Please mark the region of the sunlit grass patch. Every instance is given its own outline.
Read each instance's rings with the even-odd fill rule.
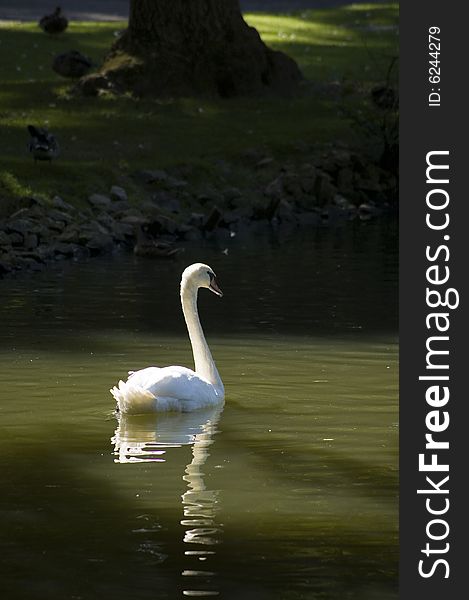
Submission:
[[[288,15],[250,14],[245,16],[248,23],[256,27],[267,44],[292,56],[298,62],[306,81],[296,98],[243,98],[226,101],[210,98],[197,99],[137,100],[127,97],[76,98],[67,93],[71,84],[51,70],[53,56],[71,49],[79,50],[99,65],[118,34],[127,26],[125,22],[99,23],[73,21],[63,35],[55,37],[45,35],[35,23],[0,22],[0,125],[2,133],[0,159],[4,172],[8,173],[23,187],[49,196],[57,193],[78,199],[93,191],[107,190],[110,185],[136,169],[163,167],[183,162],[208,162],[215,158],[231,158],[251,147],[267,147],[279,152],[285,152],[299,141],[314,142],[353,141],[354,135],[348,119],[343,116],[342,107],[355,107],[360,100],[352,90],[383,81],[391,57],[397,53],[397,4],[353,5],[332,10],[309,10]],[[63,154],[50,165],[35,165],[27,151],[28,134],[25,127],[30,123],[47,127],[57,135]],[[332,84],[346,84],[353,92],[339,98],[324,92]]]

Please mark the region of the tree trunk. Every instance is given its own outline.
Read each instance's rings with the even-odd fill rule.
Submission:
[[[209,94],[225,97],[254,94],[269,90],[280,92],[290,92],[301,79],[301,74],[295,62],[284,54],[270,49],[263,43],[256,29],[248,26],[241,15],[238,0],[130,0],[129,27],[115,43],[100,72],[84,79],[80,85],[84,93],[97,93],[100,88],[113,88],[117,91],[130,91],[139,96],[150,95],[163,96]]]

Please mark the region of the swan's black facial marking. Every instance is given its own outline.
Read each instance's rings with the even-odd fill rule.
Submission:
[[[210,271],[206,271],[209,276],[210,280],[209,289],[222,298],[223,294],[217,283],[214,273]]]

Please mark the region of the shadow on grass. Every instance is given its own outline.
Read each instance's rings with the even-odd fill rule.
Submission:
[[[230,158],[254,146],[264,146],[275,149],[287,149],[300,140],[319,142],[341,139],[351,142],[354,138],[349,120],[340,115],[339,108],[344,104],[356,107],[359,100],[353,93],[346,97],[331,97],[323,92],[321,85],[334,80],[363,85],[382,80],[388,64],[387,54],[393,53],[396,40],[395,32],[369,30],[369,25],[396,23],[397,5],[375,5],[365,12],[351,6],[328,11],[307,11],[296,17],[277,15],[248,15],[248,21],[259,29],[268,44],[289,54],[297,60],[307,80],[296,98],[287,100],[268,97],[222,101],[207,98],[157,101],[122,98],[83,99],[69,98],[65,91],[68,85],[50,67],[53,55],[71,48],[79,50],[100,64],[122,23],[73,23],[65,36],[52,39],[44,35],[35,24],[0,26],[1,47],[15,48],[15,61],[9,52],[0,57],[0,79],[3,93],[0,102],[0,118],[3,132],[0,159],[4,168],[34,189],[47,195],[66,194],[76,197],[107,188],[124,172],[222,156]],[[26,125],[30,123],[48,126],[57,136],[61,144],[64,169],[38,170],[32,168],[25,149],[27,139]]]

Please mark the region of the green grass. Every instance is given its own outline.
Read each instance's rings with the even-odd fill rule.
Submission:
[[[125,27],[125,23],[88,23],[72,22],[66,33],[57,38],[48,37],[33,23],[0,23],[0,196],[23,195],[31,189],[48,197],[58,193],[69,200],[78,200],[91,192],[107,190],[111,183],[124,182],[127,174],[137,169],[163,167],[186,162],[204,165],[214,157],[231,159],[248,148],[265,146],[275,152],[286,153],[299,141],[314,142],[353,141],[353,131],[348,120],[342,116],[337,98],[327,92],[332,82],[339,80],[350,93],[339,101],[353,107],[361,103],[360,91],[384,79],[391,55],[397,54],[397,35],[395,27],[398,17],[398,4],[353,5],[333,10],[309,11],[288,15],[246,15],[246,20],[258,29],[267,45],[287,53],[296,59],[306,79],[300,94],[292,99],[265,98],[228,100],[186,99],[162,101],[104,97],[88,99],[69,98],[67,94],[68,83],[53,72],[50,67],[53,56],[69,49],[78,49],[99,64],[113,41],[115,32]],[[62,151],[61,157],[51,164],[34,165],[26,150],[28,135],[25,127],[29,123],[48,126],[58,137]]]

